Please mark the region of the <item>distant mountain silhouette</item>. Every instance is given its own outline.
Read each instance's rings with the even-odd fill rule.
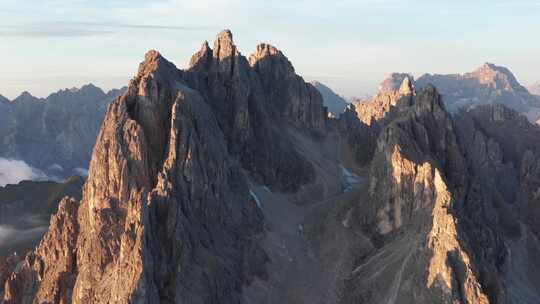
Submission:
[[[323,98],[324,106],[327,106],[328,112],[332,113],[336,117],[343,113],[348,104],[348,102],[343,98],[335,93],[332,89],[325,85],[317,81],[310,82],[321,94]]]
[[[457,112],[459,108],[469,109],[478,105],[485,104],[502,104],[527,116],[531,122],[535,122],[540,115],[540,100],[529,93],[527,89],[519,83],[509,69],[489,63],[485,63],[473,72],[462,74],[438,75],[440,74],[426,74],[417,79],[415,84],[418,88],[422,88],[429,84],[435,85],[441,94],[448,110],[453,113]]]
[[[125,90],[112,90],[106,93],[92,84],[79,88],[61,90],[45,98],[36,98],[26,91],[12,101],[0,97],[0,157],[23,160],[33,167],[37,168],[49,175],[64,178],[76,174],[80,174],[81,169],[87,169],[92,149],[108,104]]]
[[[540,82],[538,83],[536,83],[528,87],[528,89],[530,93],[535,95],[540,96]]]

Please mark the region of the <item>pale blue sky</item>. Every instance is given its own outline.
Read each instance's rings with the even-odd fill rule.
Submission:
[[[447,1],[364,0],[327,1],[279,0],[275,1],[203,0],[184,1],[178,0],[136,1],[120,0],[0,0],[0,94],[12,99],[25,89],[37,96],[44,96],[59,89],[81,85],[91,82],[106,89],[127,85],[147,49],[156,49],[179,67],[186,67],[192,53],[196,51],[204,40],[212,42],[216,33],[225,28],[233,30],[235,40],[243,54],[249,55],[260,41],[272,43],[282,50],[294,64],[297,72],[309,80],[319,80],[331,86],[339,93],[348,97],[372,93],[384,76],[392,72],[408,72],[418,76],[426,72],[437,73],[459,73],[471,71],[486,61],[509,67],[524,85],[540,80],[540,0],[461,0]]]

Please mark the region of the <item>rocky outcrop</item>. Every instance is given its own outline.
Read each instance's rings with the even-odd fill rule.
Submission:
[[[88,168],[92,148],[109,102],[121,94],[124,90],[115,90],[105,93],[100,89],[90,84],[78,89],[66,89],[50,95],[45,99],[39,99],[25,92],[11,102],[0,101],[0,157],[22,160],[51,176],[59,178],[66,178],[72,175],[81,174],[80,169]]]
[[[359,119],[354,103],[350,103],[337,120],[337,128],[343,138],[345,138],[348,145],[357,164],[363,167],[369,165],[373,157],[376,146],[376,141],[378,134],[378,130],[371,127]]]
[[[317,81],[314,81],[310,83],[318,90],[322,97],[324,105],[328,110],[329,115],[331,115],[335,117],[339,117],[346,109],[349,103],[343,98],[335,93],[332,89],[325,85]]]
[[[4,187],[0,187],[0,260],[16,252],[21,258],[29,251],[36,247],[47,229],[47,225],[51,214],[55,213],[61,200],[66,196],[72,197],[78,201],[81,197],[82,186],[85,180],[79,177],[73,177],[62,183],[39,181],[23,181],[16,185],[8,185]]]
[[[385,121],[390,121],[395,117],[397,113],[411,105],[412,98],[415,93],[412,76],[405,74],[391,74],[381,85],[378,93],[371,101],[358,101],[354,102],[355,108],[359,119],[364,123],[371,126],[372,125],[377,128],[385,124]]]
[[[416,84],[419,88],[425,87],[429,83],[435,85],[443,97],[446,107],[451,113],[455,113],[462,108],[467,109],[484,104],[502,104],[527,116],[531,122],[535,122],[540,115],[540,100],[529,93],[529,91],[518,82],[513,74],[507,68],[488,63],[486,63],[474,71],[463,75],[459,74],[450,75],[426,74],[417,79]]]
[[[19,269],[12,273],[5,285],[4,304],[24,303],[71,303],[71,291],[75,282],[76,274],[76,245],[79,229],[76,218],[78,203],[70,198],[66,198],[60,202],[57,213],[51,217],[49,229],[36,250],[28,254]]]
[[[11,274],[15,271],[17,266],[20,265],[21,261],[21,257],[16,253],[12,253],[12,254],[4,258],[0,258],[0,296],[3,300],[4,296],[4,288],[6,280],[8,279]]]

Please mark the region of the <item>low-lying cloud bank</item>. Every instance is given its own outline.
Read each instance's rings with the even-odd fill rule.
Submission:
[[[16,184],[24,180],[29,180],[46,179],[47,177],[44,173],[37,169],[33,168],[23,161],[19,160],[15,160],[3,158],[0,158],[0,186],[4,186],[7,184]]]

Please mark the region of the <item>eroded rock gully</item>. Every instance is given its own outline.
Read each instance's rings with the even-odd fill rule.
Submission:
[[[2,280],[6,279],[3,303],[536,303],[540,298],[538,227],[539,130],[517,114],[501,106],[485,106],[450,117],[433,85],[417,92],[409,75],[394,74],[373,100],[349,107],[338,119],[327,119],[319,93],[299,76],[283,53],[268,44],[261,44],[248,60],[237,50],[229,30],[219,33],[212,49],[206,42],[192,58],[188,69],[180,70],[154,50],[147,53],[127,91],[110,105],[93,151],[89,174],[80,203],[65,197],[39,246],[19,262],[14,258],[2,268]]]

